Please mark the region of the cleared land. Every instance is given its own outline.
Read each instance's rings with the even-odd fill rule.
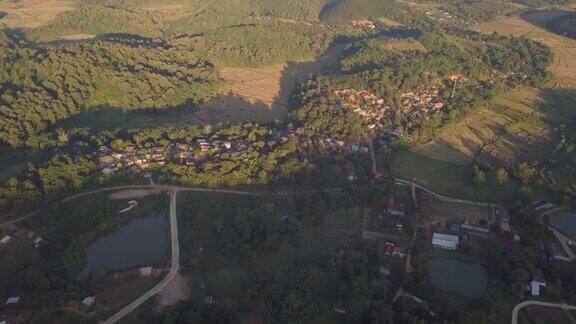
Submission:
[[[546,10],[525,14],[523,18],[515,17],[490,22],[477,26],[477,30],[486,33],[496,32],[504,35],[524,36],[548,45],[553,53],[553,62],[550,68],[552,78],[543,89],[521,88],[500,94],[491,105],[480,108],[468,116],[462,121],[443,130],[438,139],[416,149],[420,153],[438,159],[460,164],[466,164],[475,159],[490,165],[505,165],[530,159],[544,159],[549,149],[549,144],[554,137],[554,129],[558,124],[574,115],[576,110],[573,104],[576,96],[576,41],[553,33],[543,28],[549,20],[561,14],[567,14],[562,10]]]
[[[430,195],[426,195],[421,202],[424,216],[434,222],[445,222],[455,221],[459,222],[463,221],[467,221],[472,224],[479,225],[481,220],[484,220],[491,224],[494,220],[494,214],[492,208],[487,206],[480,206],[444,201],[437,199]]]
[[[15,1],[0,1],[0,11],[8,13],[8,15],[0,20],[0,25],[4,25],[11,28],[19,28],[24,27],[29,28],[33,28],[45,25],[53,19],[60,13],[78,8],[78,1],[74,0],[17,0]]]

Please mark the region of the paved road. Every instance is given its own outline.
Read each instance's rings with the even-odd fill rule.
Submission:
[[[177,213],[176,207],[177,205],[177,190],[171,190],[170,193],[171,197],[170,206],[170,221],[171,243],[171,267],[167,276],[158,284],[108,319],[105,323],[115,323],[134,310],[150,298],[159,292],[178,274],[180,267],[180,261],[179,240],[178,236]]]
[[[576,310],[576,306],[573,306],[561,303],[552,303],[530,300],[517,304],[513,310],[511,323],[513,324],[517,324],[518,322],[518,312],[524,307],[531,305],[537,305],[550,307],[559,308],[566,310]]]

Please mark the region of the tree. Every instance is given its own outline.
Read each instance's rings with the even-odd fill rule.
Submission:
[[[502,185],[508,182],[508,178],[509,178],[507,170],[503,168],[500,168],[497,172],[497,182],[501,185]]]
[[[473,177],[473,181],[474,185],[477,189],[484,185],[486,182],[486,176],[485,172],[478,167],[479,166],[474,166],[473,171],[474,172]]]

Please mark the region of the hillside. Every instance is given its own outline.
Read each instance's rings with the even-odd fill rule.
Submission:
[[[326,5],[322,10],[319,15],[320,20],[328,22],[348,22],[355,19],[376,19],[382,17],[388,16],[399,9],[398,1],[392,0],[335,0]]]

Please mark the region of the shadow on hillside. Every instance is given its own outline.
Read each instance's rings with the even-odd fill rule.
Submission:
[[[569,37],[558,32],[551,24],[552,21],[560,17],[576,13],[572,11],[555,8],[551,8],[553,9],[535,10],[528,11],[520,15],[522,19],[531,24],[561,36]]]
[[[271,78],[268,72],[262,72],[262,78],[270,79],[270,88],[278,88],[277,94],[268,102],[261,99],[256,93],[267,89],[244,89],[245,94],[238,94],[232,91],[217,96],[203,105],[196,121],[202,124],[222,122],[244,122],[253,121],[263,123],[267,123],[277,119],[282,119],[286,117],[292,108],[291,98],[299,83],[303,82],[313,75],[324,71],[337,61],[344,49],[344,45],[334,42],[324,53],[313,60],[300,62],[290,61],[286,63],[278,79]]]

